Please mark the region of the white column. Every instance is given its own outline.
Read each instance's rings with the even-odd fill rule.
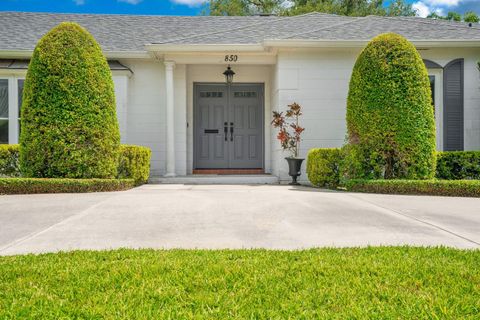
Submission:
[[[175,141],[174,137],[175,131],[174,125],[175,121],[174,116],[174,76],[173,71],[175,66],[175,62],[171,61],[165,61],[166,92],[166,172],[165,177],[173,177],[176,175],[175,170]]]

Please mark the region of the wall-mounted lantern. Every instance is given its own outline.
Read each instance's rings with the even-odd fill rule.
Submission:
[[[231,84],[233,82],[233,78],[235,74],[235,73],[231,68],[229,64],[227,68],[224,72],[223,75],[225,76],[226,82],[227,84]]]

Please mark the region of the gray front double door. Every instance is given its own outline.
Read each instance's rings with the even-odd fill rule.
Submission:
[[[194,168],[199,169],[251,169],[263,168],[264,147],[263,128],[263,84],[195,84],[194,89]]]

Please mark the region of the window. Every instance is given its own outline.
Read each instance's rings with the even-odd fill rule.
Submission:
[[[234,92],[234,97],[237,98],[253,98],[257,97],[257,92],[253,91],[237,91],[239,92]]]
[[[17,76],[4,76],[0,78],[0,144],[15,144],[19,142],[20,124],[20,114],[24,84],[25,80],[23,75]]]
[[[8,79],[0,79],[0,144],[9,144],[9,110]]]
[[[432,103],[434,110],[434,114],[435,112],[435,76],[431,75],[429,75],[430,84],[431,92]]]
[[[200,97],[205,98],[222,98],[223,96],[223,92],[209,92],[204,91],[200,92]]]
[[[437,150],[443,150],[443,127],[444,129],[443,120],[443,70],[438,68],[433,69],[428,69],[429,79],[431,92],[432,106],[434,113],[436,129],[436,138]]]
[[[21,110],[23,95],[23,91],[25,79],[19,79],[17,83],[18,83],[18,136],[19,138],[21,127],[20,128],[21,119]]]

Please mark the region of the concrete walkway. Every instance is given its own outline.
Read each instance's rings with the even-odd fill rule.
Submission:
[[[415,196],[401,196],[347,193],[324,191],[306,187],[274,186],[270,185],[244,186],[212,185],[208,186],[174,185],[148,185],[125,192],[86,194],[0,196],[0,255],[47,252],[78,249],[106,249],[123,247],[144,248],[247,248],[293,249],[326,246],[404,245],[449,246],[460,248],[480,248],[480,199]]]

